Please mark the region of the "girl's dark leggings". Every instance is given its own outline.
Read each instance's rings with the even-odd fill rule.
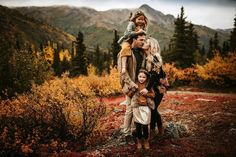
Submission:
[[[135,122],[136,128],[136,136],[138,139],[145,138],[143,139],[148,139],[149,134],[148,133],[148,125],[145,125],[138,123]]]

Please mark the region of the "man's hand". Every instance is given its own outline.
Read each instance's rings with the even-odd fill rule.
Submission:
[[[145,95],[147,95],[148,91],[145,87],[144,90],[143,88],[140,92],[140,94]]]
[[[133,88],[138,89],[138,85],[133,82],[131,82],[131,86],[130,84],[131,88]]]

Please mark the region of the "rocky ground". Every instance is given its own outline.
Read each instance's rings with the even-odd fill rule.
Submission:
[[[138,156],[162,156],[166,157],[170,156],[187,157],[194,157],[209,156],[214,157],[235,156],[236,152],[236,94],[211,93],[183,91],[169,91],[165,96],[159,108],[159,110],[162,116],[165,128],[164,136],[158,135],[150,140],[151,148],[150,150],[137,150],[134,142],[131,138],[127,143],[120,133],[119,130],[122,125],[125,111],[125,106],[119,104],[125,97],[109,98],[103,99],[107,107],[107,113],[100,122],[100,131],[95,134],[95,139],[91,142],[92,146],[86,150],[80,153],[76,152],[68,154],[68,156]]]

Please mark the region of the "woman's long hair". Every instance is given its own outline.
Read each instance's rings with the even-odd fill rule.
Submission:
[[[162,60],[160,47],[158,42],[155,38],[149,37],[147,38],[147,42],[149,45],[149,50],[148,50],[150,53],[151,54],[146,57],[147,60],[146,63],[146,68],[148,71],[152,71],[151,70],[153,67],[153,65],[158,64],[158,66],[162,66],[163,62]]]

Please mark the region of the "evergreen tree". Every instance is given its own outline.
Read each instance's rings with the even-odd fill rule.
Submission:
[[[215,51],[217,51],[215,50],[220,51],[221,47],[220,49],[219,42],[218,35],[217,31],[214,36],[213,43],[213,50]]]
[[[87,59],[85,57],[84,53],[86,49],[86,48],[83,42],[84,41],[84,37],[82,32],[79,32],[77,37],[76,40],[75,45],[76,53],[72,61],[72,67],[71,76],[77,76],[81,74],[83,75],[87,75],[88,74],[87,71]]]
[[[206,52],[205,51],[205,46],[203,45],[200,52],[201,56],[205,56]]]
[[[110,73],[111,57],[112,55],[111,56],[111,52],[109,48],[108,51],[108,53],[104,53],[104,62],[105,60],[104,71],[105,69],[108,74]]]
[[[70,62],[65,58],[67,57],[63,57],[63,60],[61,62],[61,73],[63,73],[70,70],[71,66]]]
[[[97,69],[97,72],[100,76],[102,73],[103,68],[104,60],[102,60],[102,55],[100,51],[99,45],[96,46],[95,55],[95,65]]]
[[[54,49],[53,60],[52,67],[54,71],[54,73],[56,76],[60,76],[61,74],[61,66],[59,53],[60,51],[58,44],[56,49]]]
[[[236,51],[236,16],[235,14],[234,23],[234,27],[232,31],[231,30],[230,39],[230,51],[232,52]]]
[[[230,50],[229,44],[226,40],[225,42],[224,40],[221,54],[224,56],[228,55],[227,54]]]
[[[75,41],[72,41],[71,48],[71,60],[75,59],[74,58],[75,52]]]
[[[114,36],[112,45],[112,49],[113,61],[113,67],[117,66],[117,56],[121,48],[121,47],[117,42],[119,39],[119,37],[117,33],[117,30],[114,30]]]
[[[188,63],[186,66],[186,62],[184,61],[188,60],[189,57],[186,54],[186,49],[187,42],[186,37],[186,24],[187,22],[185,21],[186,17],[184,15],[184,9],[185,8],[181,7],[181,12],[178,16],[175,22],[175,29],[173,37],[173,42],[172,55],[168,58],[170,58],[170,61],[172,61],[176,62],[176,65],[180,67],[184,67],[188,66]],[[185,54],[186,56],[185,58]]]
[[[41,41],[39,48],[42,53],[44,49],[43,43]]]
[[[166,52],[166,46],[164,46],[163,51],[164,52]]]
[[[199,38],[199,37],[196,31],[194,33],[194,38],[195,50],[199,50],[200,49]]]
[[[209,48],[207,56],[208,59],[212,59],[214,54],[213,51],[213,40],[214,39],[210,38],[209,43]]]
[[[187,32],[186,35],[187,42],[186,47],[186,51],[184,57],[185,66],[188,67],[192,65],[194,62],[195,64],[194,55],[194,54],[196,50],[196,42],[198,42],[195,35],[194,28],[192,23],[191,22],[187,28],[189,28],[185,31]]]

